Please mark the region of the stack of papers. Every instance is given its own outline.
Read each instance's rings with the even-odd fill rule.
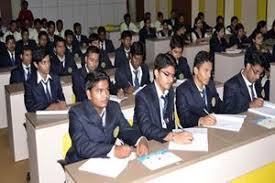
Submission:
[[[168,151],[169,150],[162,150],[155,152],[148,155],[143,156],[137,159],[141,162],[141,163],[149,169],[151,170],[155,170],[161,168],[175,163],[181,161],[181,158],[177,156],[173,153]]]
[[[192,133],[193,137],[193,140],[191,144],[178,144],[174,142],[170,142],[169,145],[169,150],[173,150],[190,151],[208,151],[208,129],[206,128],[187,128],[183,130]]]
[[[214,114],[210,114],[213,115],[216,119],[216,124],[214,125],[208,126],[204,126],[207,127],[212,128],[221,129],[225,130],[238,132],[242,126],[243,123],[245,118],[246,118],[246,115],[228,115]]]
[[[264,106],[260,108],[251,108],[247,111],[258,114],[259,115],[271,118],[275,118],[275,104],[274,104],[270,102],[266,102],[265,100],[264,105]]]
[[[46,110],[42,111],[36,111],[36,115],[63,115],[68,114],[68,110]]]
[[[128,97],[119,98],[115,95],[110,95],[110,98],[108,98],[112,101],[114,101],[118,103],[121,103],[121,101],[126,100]]]
[[[242,52],[242,49],[228,49],[227,48],[226,53],[231,54],[237,54]]]
[[[262,120],[261,119],[258,123],[257,121],[257,124],[268,129],[270,129],[275,128],[275,118],[271,119],[273,118],[266,118]]]

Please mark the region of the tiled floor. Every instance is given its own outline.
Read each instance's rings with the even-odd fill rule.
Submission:
[[[26,160],[15,163],[13,160],[12,155],[9,148],[8,131],[8,129],[0,129],[0,182],[3,183],[25,183],[26,181],[26,176],[28,169],[28,161]]]

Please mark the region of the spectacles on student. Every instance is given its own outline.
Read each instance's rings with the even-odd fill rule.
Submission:
[[[159,71],[164,74],[167,78],[172,78],[174,81],[175,77],[175,74],[168,73],[161,70]]]
[[[251,68],[253,72],[254,75],[258,75],[259,77],[263,77],[264,76],[264,72],[261,72],[257,70],[252,66]]]

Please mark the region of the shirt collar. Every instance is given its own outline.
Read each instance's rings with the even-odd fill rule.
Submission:
[[[58,59],[62,62],[66,61],[65,60],[65,55],[61,58],[60,56],[56,55]]]
[[[205,91],[206,86],[205,88],[205,84],[202,89],[195,83],[195,80],[194,82],[196,86],[199,91],[199,92],[203,92],[204,89]]]
[[[135,70],[132,65],[131,60],[129,62],[131,73],[135,73],[137,70],[139,74],[141,71],[141,67],[140,66]]]
[[[247,86],[249,86],[253,84],[254,83],[252,83],[246,78],[244,74],[243,75],[244,69],[243,71],[242,69],[241,74]]]
[[[22,63],[22,67],[27,70],[28,68],[32,68],[31,67],[30,63],[29,65],[26,65]]]
[[[161,98],[163,95],[165,97],[169,92],[169,90],[165,90],[164,93],[163,93],[156,82],[154,80],[154,85],[155,85],[158,97],[159,98]]]
[[[52,78],[48,73],[46,79],[45,81],[44,79],[40,74],[38,70],[37,72],[37,84],[38,84],[42,81],[45,83],[47,83],[49,79],[53,79]]]

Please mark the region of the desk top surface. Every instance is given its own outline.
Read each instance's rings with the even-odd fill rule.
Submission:
[[[89,183],[91,179],[97,182],[143,182],[162,175],[193,164],[206,159],[230,150],[237,148],[241,146],[269,136],[275,134],[275,130],[269,130],[259,126],[253,123],[253,122],[258,116],[251,113],[247,113],[247,117],[240,131],[238,132],[234,132],[216,129],[208,128],[208,145],[209,149],[208,152],[200,152],[178,151],[171,151],[183,159],[183,161],[177,163],[154,171],[149,170],[136,160],[130,162],[126,170],[125,170],[115,179],[110,178],[78,170],[78,169],[86,160],[69,165],[65,167],[66,171],[77,182]],[[150,145],[150,151],[152,152],[156,150],[168,148],[168,143],[162,144],[151,140]]]
[[[219,53],[218,52],[216,53],[215,54],[228,57],[243,57],[245,55],[244,52],[238,53],[229,53],[225,52]]]

